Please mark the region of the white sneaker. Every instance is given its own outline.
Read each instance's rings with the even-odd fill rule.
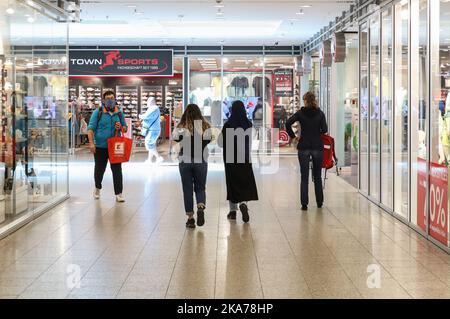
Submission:
[[[93,196],[94,196],[94,199],[99,199],[100,197],[100,189],[95,188]]]
[[[116,195],[116,201],[119,202],[125,202],[125,200],[122,195],[123,194],[118,194],[120,195]]]

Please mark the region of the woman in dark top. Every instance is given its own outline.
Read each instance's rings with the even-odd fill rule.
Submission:
[[[208,165],[207,163],[208,157],[208,153],[207,146],[212,140],[210,124],[204,119],[198,106],[194,104],[189,104],[181,118],[180,122],[175,130],[173,134],[173,141],[181,143],[181,148],[179,154],[179,169],[181,177],[183,190],[185,211],[188,218],[186,223],[186,227],[191,228],[195,228],[193,193],[195,192],[197,205],[197,226],[203,226],[205,221],[204,213],[206,205],[206,185]]]
[[[324,145],[320,135],[327,133],[328,129],[324,113],[318,107],[315,95],[311,92],[308,92],[303,96],[304,106],[290,118],[286,121],[286,129],[291,138],[295,139],[296,137],[292,129],[292,125],[296,122],[300,122],[300,138],[297,147],[301,173],[301,200],[302,210],[307,210],[307,206],[309,201],[308,196],[309,169],[309,165],[311,158],[313,165],[313,172],[316,200],[318,207],[321,208],[324,200],[323,196],[322,181],[321,175],[322,169],[323,151]]]
[[[258,200],[257,189],[252,167],[251,158],[251,153],[252,123],[248,120],[244,105],[242,101],[234,101],[231,108],[231,115],[228,121],[224,125],[218,141],[219,146],[223,148],[223,154],[225,166],[225,171],[227,191],[227,200],[229,201],[230,211],[227,217],[230,219],[236,219],[236,213],[239,207],[242,214],[242,219],[246,224],[249,220],[247,202],[253,200]]]

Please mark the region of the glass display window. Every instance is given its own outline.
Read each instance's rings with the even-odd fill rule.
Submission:
[[[68,197],[68,136],[70,115],[68,110],[69,92],[67,77],[67,24],[55,21],[45,15],[38,13],[24,3],[16,1],[8,1],[8,5],[14,7],[14,12],[6,14],[6,3],[0,3],[0,43],[0,90],[1,94],[0,109],[1,123],[0,162],[0,235],[31,220],[52,206]],[[37,29],[52,35],[51,48],[45,50],[35,48],[44,45],[42,38],[34,37]],[[13,50],[14,47],[23,45],[21,37],[14,36],[21,30],[28,35],[29,46]],[[77,94],[72,87],[70,91],[72,97]],[[33,16],[33,22],[27,21],[27,16]]]

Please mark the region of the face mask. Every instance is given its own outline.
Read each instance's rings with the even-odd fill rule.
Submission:
[[[106,108],[110,111],[114,110],[115,108],[116,103],[115,99],[107,99],[106,102]]]

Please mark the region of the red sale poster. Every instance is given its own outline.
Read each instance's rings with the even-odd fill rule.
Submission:
[[[430,163],[430,187],[429,194],[430,198],[429,217],[429,232],[430,236],[447,246],[448,242],[448,171],[447,166],[435,163]]]
[[[427,180],[426,171],[426,160],[419,157],[417,159],[417,226],[421,228],[424,231],[426,231],[426,212],[427,214],[426,205]]]

